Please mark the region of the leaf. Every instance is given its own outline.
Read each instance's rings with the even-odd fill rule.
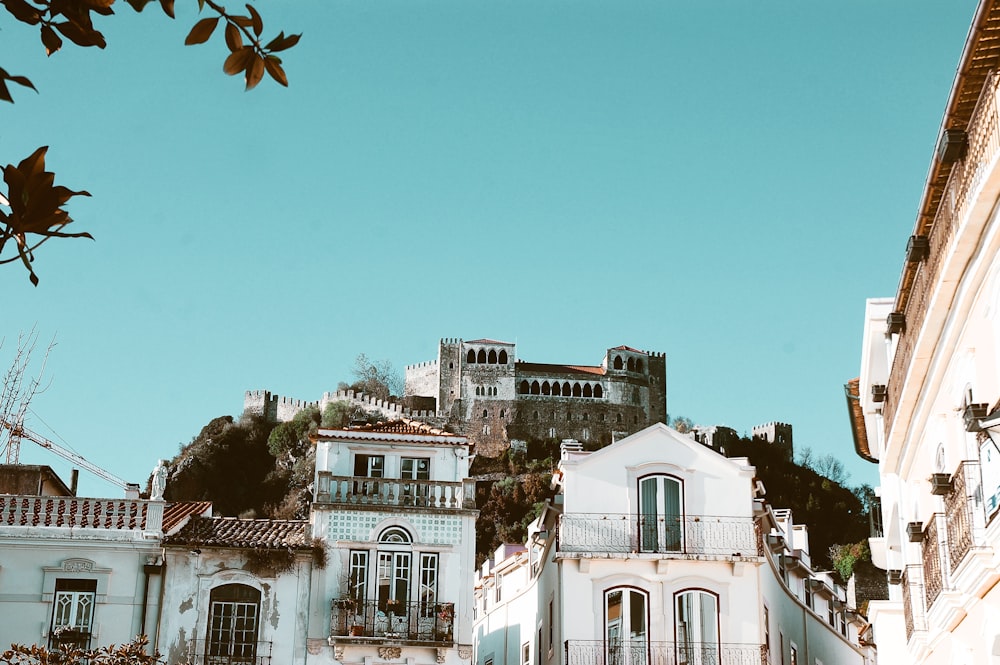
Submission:
[[[229,17],[231,21],[232,21],[239,26],[244,27],[251,27],[253,23],[252,19],[248,16],[238,15],[234,15]]]
[[[220,17],[206,18],[199,21],[192,28],[185,40],[186,45],[202,44],[209,39],[217,26]]]
[[[171,18],[175,18],[174,7],[174,0],[160,0],[161,6],[165,14]]]
[[[235,52],[243,47],[242,37],[237,26],[232,23],[227,22],[225,30],[225,40],[227,45],[231,52]]]
[[[229,75],[234,75],[244,71],[250,63],[250,59],[254,56],[253,50],[249,47],[245,46],[230,54],[224,62],[224,72]]]
[[[43,25],[41,28],[41,40],[46,49],[46,54],[50,56],[61,48],[63,42],[50,25]]]
[[[264,59],[254,53],[246,69],[246,86],[245,90],[249,90],[257,86],[262,79],[265,71],[265,66]]]
[[[84,28],[77,24],[72,22],[62,22],[53,24],[60,33],[77,45],[83,47],[96,46],[103,49],[107,46],[102,33],[92,28]]]
[[[294,34],[288,36],[281,40],[278,45],[272,48],[273,51],[283,51],[296,45],[301,38],[301,34]]]
[[[286,75],[280,63],[280,59],[274,56],[269,56],[263,61],[267,72],[271,77],[274,80],[283,86],[287,87],[288,83]]]
[[[137,12],[142,12],[145,7],[151,0],[126,0],[131,7]]]
[[[2,0],[2,3],[7,9],[17,20],[33,25],[37,24],[41,18],[41,12],[36,8],[24,0]]]
[[[246,4],[249,13],[252,21],[252,25],[255,35],[259,38],[263,29],[263,23],[260,15],[252,5]]]
[[[4,81],[0,79],[0,100],[9,102],[13,104],[13,99]]]

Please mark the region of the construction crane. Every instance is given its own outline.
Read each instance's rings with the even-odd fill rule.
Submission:
[[[46,449],[103,479],[125,490],[127,496],[133,496],[138,497],[139,485],[135,483],[130,483],[120,478],[71,451],[18,424],[11,423],[4,419],[0,419],[0,429],[5,429],[9,431],[6,460],[6,464],[18,464],[20,444],[20,439],[24,438]]]

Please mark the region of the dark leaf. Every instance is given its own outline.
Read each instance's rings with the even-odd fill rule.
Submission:
[[[13,99],[4,81],[5,80],[0,80],[0,100],[9,102],[13,104]]]
[[[227,22],[225,30],[225,39],[227,46],[231,52],[235,52],[243,47],[242,37],[237,26]]]
[[[77,24],[72,22],[61,22],[53,25],[64,36],[77,45],[83,47],[96,46],[103,49],[106,45],[103,35],[98,30],[84,28]]]
[[[285,36],[283,31],[276,37],[266,44],[264,48],[267,50],[273,50],[277,46],[284,40]]]
[[[253,54],[249,64],[246,69],[246,90],[253,89],[262,80],[265,69],[264,59],[257,55]]]
[[[224,62],[224,72],[229,75],[234,75],[244,71],[250,63],[250,59],[254,57],[253,50],[249,47],[244,46],[230,54]]]
[[[137,12],[141,12],[149,2],[153,0],[126,0],[131,7]]]
[[[277,82],[283,86],[287,87],[288,83],[287,78],[278,58],[274,56],[268,56],[264,61],[265,67],[268,74]]]
[[[166,15],[167,15],[171,18],[175,18],[174,7],[174,0],[160,0],[161,6]]]
[[[6,79],[25,87],[28,87],[37,92],[37,90],[31,81],[27,77],[21,76],[5,76]]]
[[[46,52],[49,56],[60,49],[62,45],[62,40],[50,25],[43,25],[41,28],[41,40],[46,49]]]
[[[2,0],[2,3],[7,9],[17,20],[33,25],[38,23],[41,18],[41,12],[36,8],[24,0]]]
[[[200,44],[206,42],[211,36],[217,26],[219,20],[218,16],[213,18],[206,18],[197,22],[191,30],[185,40],[186,45]]]
[[[233,22],[242,27],[251,27],[253,22],[249,16],[235,15],[229,17]]]
[[[252,25],[255,35],[259,38],[263,29],[263,23],[260,15],[252,5],[246,4],[247,9],[252,21]]]
[[[270,49],[273,51],[283,51],[296,45],[299,41],[301,37],[301,34],[293,34],[281,39],[278,44]]]

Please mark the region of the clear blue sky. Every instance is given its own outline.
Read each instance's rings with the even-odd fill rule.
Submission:
[[[726,424],[742,432],[771,419],[793,423],[796,445],[842,458],[856,483],[876,480],[875,468],[854,456],[842,385],[857,374],[865,297],[893,295],[950,85],[975,8],[973,0],[722,1],[402,0],[258,2],[267,30],[305,33],[285,59],[289,90],[267,81],[250,93],[221,72],[224,44],[181,45],[197,14],[192,0],[178,3],[178,21],[169,21],[153,3],[141,16],[119,1],[117,15],[98,22],[110,42],[106,51],[68,47],[46,60],[35,30],[1,16],[0,67],[32,78],[41,94],[15,89],[16,104],[0,106],[0,164],[18,161],[41,145],[51,145],[48,163],[62,185],[90,190],[94,198],[72,202],[73,230],[92,232],[97,240],[55,240],[37,253],[38,288],[17,265],[0,266],[4,300],[0,365],[6,368],[19,331],[37,326],[43,338],[58,336],[48,367],[52,387],[35,399],[29,425],[122,477],[143,483],[159,457],[170,457],[214,416],[240,413],[244,390],[256,388],[313,400],[345,379],[358,352],[402,366],[434,358],[440,336],[515,340],[522,360],[598,364],[606,348],[622,344],[667,353],[669,411],[703,424]],[[22,458],[69,472],[66,464],[24,443]],[[83,493],[117,496],[115,487],[86,478]]]

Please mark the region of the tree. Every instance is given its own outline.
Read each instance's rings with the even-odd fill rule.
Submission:
[[[20,261],[28,271],[30,281],[37,286],[38,278],[32,267],[35,250],[53,237],[93,237],[87,232],[69,233],[64,228],[73,221],[64,207],[75,196],[91,196],[86,190],[75,191],[55,183],[54,173],[45,170],[45,157],[49,146],[42,146],[16,165],[9,164],[2,170],[7,193],[0,192],[0,264]],[[296,45],[302,35],[285,35],[283,31],[266,43],[262,42],[263,21],[257,10],[247,3],[247,15],[231,14],[214,0],[197,0],[199,12],[207,8],[213,15],[197,21],[187,35],[185,45],[201,44],[209,40],[221,22],[224,26],[223,36],[228,52],[222,70],[229,75],[243,74],[247,91],[254,88],[266,73],[279,84],[287,87],[288,82],[278,53]],[[0,0],[0,5],[20,23],[39,28],[41,45],[49,56],[61,49],[64,37],[77,46],[106,48],[105,36],[94,27],[94,16],[111,16],[115,0]],[[0,100],[13,103],[9,83],[38,91],[28,77],[9,73],[0,67]],[[174,0],[159,0],[160,6],[170,18],[174,18]],[[135,11],[141,12],[152,0],[125,0]],[[5,251],[12,247],[14,256],[5,256]]]
[[[394,395],[399,396],[403,391],[403,382],[389,360],[374,361],[368,358],[363,352],[356,357],[352,373],[356,380],[349,388],[361,392],[380,400],[387,400]]]
[[[691,432],[694,428],[694,424],[692,420],[683,416],[679,416],[674,418],[671,425],[673,429],[681,433]]]

